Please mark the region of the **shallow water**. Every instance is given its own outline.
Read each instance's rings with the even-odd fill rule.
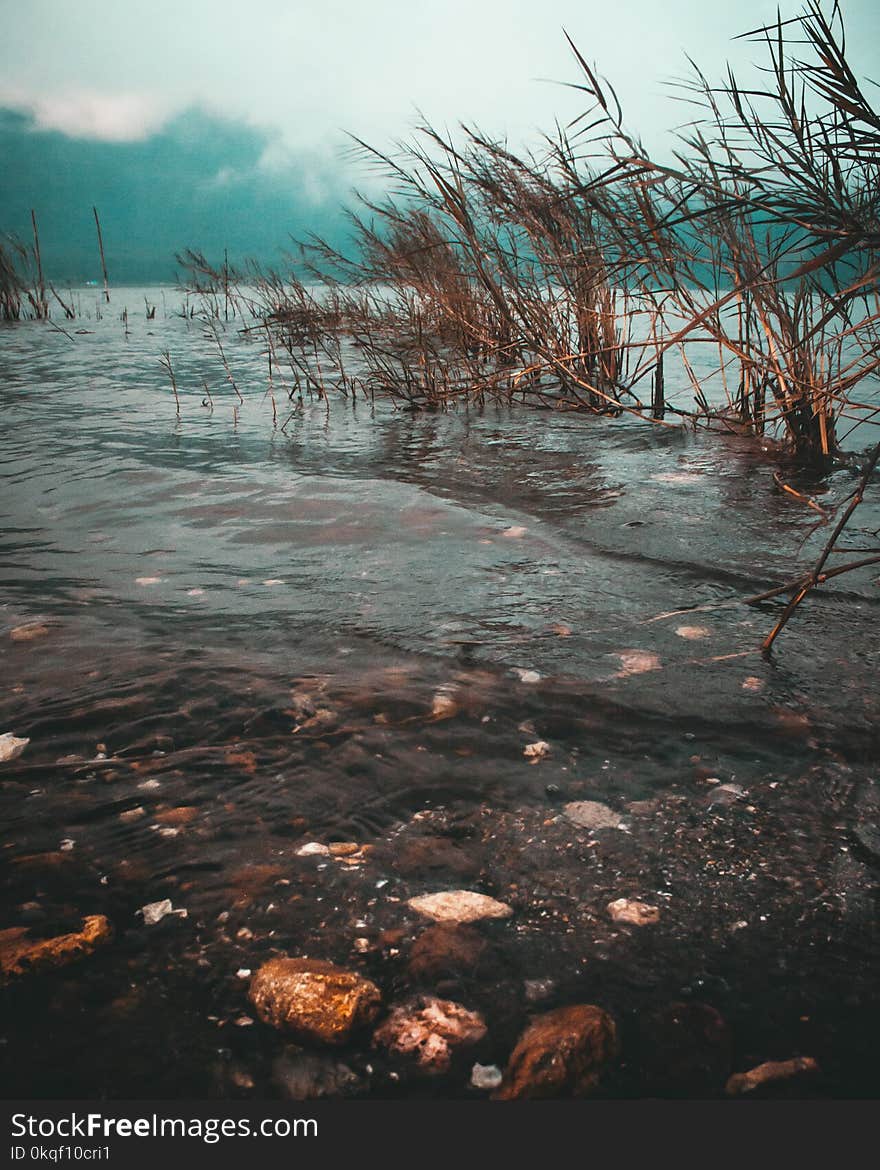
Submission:
[[[431,840],[462,840],[470,883],[490,894],[519,886],[509,834],[549,824],[561,850],[552,856],[565,889],[536,900],[524,885],[513,898],[526,938],[494,940],[506,960],[476,996],[507,996],[495,1028],[498,1061],[528,1010],[521,975],[556,975],[556,1002],[598,993],[626,1020],[648,1009],[616,976],[643,938],[610,939],[585,922],[578,940],[611,975],[586,987],[554,913],[590,902],[590,884],[565,851],[559,801],[588,797],[624,810],[657,800],[659,823],[643,832],[661,870],[680,814],[686,847],[673,882],[628,854],[614,861],[607,833],[588,843],[628,897],[640,879],[682,908],[665,941],[638,959],[658,1004],[677,997],[688,977],[716,980],[725,1014],[740,1021],[739,1060],[791,1055],[792,1029],[768,1023],[781,1003],[815,1020],[830,1069],[823,1093],[870,1091],[870,1076],[854,1053],[877,1003],[869,983],[877,861],[849,839],[872,805],[877,741],[877,594],[870,571],[847,575],[801,608],[767,662],[756,650],[781,606],[746,607],[742,599],[798,574],[828,538],[813,512],[775,490],[771,455],[747,439],[516,409],[414,415],[363,401],[289,405],[276,368],[277,425],[273,425],[265,357],[230,326],[224,344],[244,404],[227,382],[211,336],[176,313],[180,294],[147,290],[158,319],[146,321],[140,292],[118,290],[109,309],[56,330],[34,322],[0,328],[3,493],[0,545],[0,729],[31,739],[20,759],[0,765],[5,922],[47,936],[97,912],[112,918],[117,942],[79,965],[10,989],[16,1015],[3,1050],[7,1082],[36,1095],[277,1094],[279,1039],[260,1025],[232,1028],[248,1006],[238,968],[250,969],[276,950],[366,965],[388,989],[405,978],[379,943],[352,956],[352,940],[414,925],[405,897],[462,883],[453,865],[400,866],[393,842],[427,826]],[[726,946],[696,944],[719,906],[742,898],[742,874],[717,888],[712,910],[692,894],[708,887],[704,833],[751,816],[794,886],[762,893],[790,924],[802,913],[827,942],[827,957],[761,1001]],[[377,860],[348,868],[296,856],[309,840],[374,844]],[[850,470],[809,481],[787,467],[786,477],[820,501],[835,502],[853,487]],[[783,935],[764,929],[756,902],[753,961],[776,965]],[[188,915],[144,928],[136,909],[167,896]],[[847,540],[852,548],[871,544],[880,509],[866,502]],[[407,1092],[380,1071],[363,1075],[366,1093]],[[158,355],[169,349],[181,395],[180,418]],[[110,1054],[75,1057],[91,1030],[105,1035]],[[716,779],[743,790],[728,808],[710,797]],[[522,753],[536,739],[548,742],[551,754],[535,766]],[[800,906],[795,890],[814,877],[821,888]],[[492,834],[474,835],[477,817],[495,818]],[[648,1091],[635,1072],[616,1091]],[[486,842],[507,841],[504,860]],[[858,1001],[841,1007],[843,985]]]

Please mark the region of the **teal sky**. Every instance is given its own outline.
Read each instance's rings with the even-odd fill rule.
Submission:
[[[617,87],[630,125],[658,152],[668,144],[667,131],[690,116],[665,83],[687,71],[686,52],[712,77],[720,76],[727,58],[744,71],[760,50],[731,38],[776,16],[776,4],[758,0],[711,6],[704,0],[443,0],[426,0],[419,6],[399,0],[301,2],[297,0],[151,0],[146,5],[122,1],[0,0],[0,106],[8,111],[0,123],[5,165],[0,176],[0,228],[21,230],[31,205],[39,208],[50,255],[72,280],[90,263],[64,223],[84,221],[97,201],[110,226],[108,245],[131,276],[148,257],[164,264],[162,249],[191,242],[212,251],[225,244],[262,256],[291,232],[337,229],[336,207],[361,176],[341,154],[345,129],[379,144],[406,134],[418,108],[438,126],[466,120],[520,144],[581,112],[578,94],[551,81],[578,80],[561,28],[567,28],[583,53]],[[880,5],[874,0],[844,2],[853,63],[862,74],[880,76]]]

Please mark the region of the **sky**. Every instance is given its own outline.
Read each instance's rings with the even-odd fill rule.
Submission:
[[[191,243],[211,251],[225,243],[260,256],[308,229],[341,231],[338,206],[364,178],[345,152],[347,131],[381,146],[406,135],[420,111],[439,127],[466,121],[520,145],[581,112],[583,97],[562,82],[576,82],[579,74],[561,29],[566,28],[585,57],[615,84],[629,123],[658,154],[670,148],[669,130],[689,117],[688,108],[673,100],[669,81],[686,73],[688,53],[710,77],[720,77],[727,59],[743,70],[761,51],[733,37],[775,18],[776,2],[741,0],[732,5],[686,0],[413,0],[152,0],[146,5],[124,0],[0,0],[0,141],[6,166],[0,168],[0,229],[21,231],[32,205],[38,207],[51,260],[72,271],[86,262],[86,222],[98,200],[110,227],[108,248],[127,272],[168,263],[170,247]],[[852,57],[858,71],[880,77],[880,4],[875,0],[844,0]]]

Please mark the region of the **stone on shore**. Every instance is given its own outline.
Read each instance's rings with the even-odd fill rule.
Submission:
[[[493,1096],[501,1100],[587,1096],[595,1090],[604,1069],[610,1064],[616,1053],[616,1026],[612,1018],[598,1006],[579,1004],[553,1010],[535,1018],[522,1034],[510,1057],[501,1086]]]
[[[338,1045],[344,1043],[354,1031],[372,1022],[379,1009],[382,995],[375,984],[356,973],[320,960],[280,957],[268,961],[259,968],[251,981],[249,997],[262,1021],[305,1043]]]

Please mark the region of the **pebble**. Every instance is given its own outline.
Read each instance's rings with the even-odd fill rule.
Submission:
[[[725,1092],[731,1096],[745,1095],[772,1084],[802,1076],[816,1074],[820,1070],[817,1061],[809,1057],[798,1057],[784,1061],[773,1061],[764,1063],[746,1072],[732,1075],[727,1082]]]
[[[495,1065],[483,1065],[475,1062],[471,1074],[470,1083],[473,1088],[484,1091],[491,1091],[499,1087],[503,1078],[503,1072]]]
[[[536,764],[549,755],[551,750],[548,742],[540,740],[525,746],[523,754],[532,764]]]
[[[513,911],[509,905],[477,892],[465,890],[455,890],[435,893],[412,898],[407,903],[411,908],[439,922],[467,923],[489,918],[506,918],[512,915]]]
[[[660,918],[660,912],[658,908],[639,901],[622,898],[608,903],[607,910],[612,919],[617,922],[640,927],[658,922]]]
[[[330,850],[328,846],[318,842],[308,842],[295,851],[298,856],[330,856]]]

